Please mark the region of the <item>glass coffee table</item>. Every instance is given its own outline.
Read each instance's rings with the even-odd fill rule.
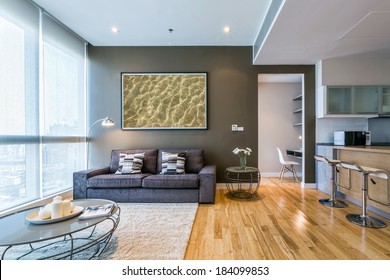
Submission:
[[[42,207],[38,207],[25,210],[0,218],[0,244],[1,260],[8,259],[73,259],[78,254],[82,254],[87,255],[87,259],[92,259],[97,258],[103,253],[119,223],[120,219],[120,208],[114,201],[99,199],[87,199],[83,200],[74,200],[75,207],[83,207],[94,206],[112,203],[113,209],[108,216],[80,220],[79,215],[62,221],[52,223],[40,224],[32,223],[25,218],[32,213],[37,211]]]
[[[225,171],[225,181],[228,192],[226,196],[230,198],[248,199],[257,196],[257,192],[259,188],[260,184],[261,175],[259,169],[254,167],[245,167],[243,170],[239,167],[228,167]]]

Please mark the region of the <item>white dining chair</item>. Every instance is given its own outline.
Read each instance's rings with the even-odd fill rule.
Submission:
[[[279,177],[282,183],[284,176],[284,174],[289,171],[292,173],[296,181],[298,182],[298,179],[296,173],[295,166],[298,165],[299,165],[299,163],[294,161],[287,161],[285,160],[281,151],[280,148],[277,147],[278,157],[279,155],[279,160],[282,165]]]

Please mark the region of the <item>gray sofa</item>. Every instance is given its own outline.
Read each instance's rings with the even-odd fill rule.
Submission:
[[[166,202],[184,202],[215,203],[216,177],[216,165],[211,165],[205,166],[204,161],[204,153],[202,149],[141,149],[136,150],[124,149],[111,151],[111,157],[110,166],[102,168],[80,171],[73,173],[73,195],[74,199],[96,198],[107,199],[117,202],[147,202],[151,203]],[[162,156],[162,151],[176,153],[181,152],[185,152],[185,174],[175,175],[160,174],[161,170]],[[119,157],[120,153],[144,153],[144,159],[141,174],[134,174],[116,175],[119,165]]]

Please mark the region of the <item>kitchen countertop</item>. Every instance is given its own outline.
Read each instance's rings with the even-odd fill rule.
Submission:
[[[377,153],[381,153],[390,154],[390,147],[388,146],[333,146],[333,149],[344,150],[355,151],[366,152]]]

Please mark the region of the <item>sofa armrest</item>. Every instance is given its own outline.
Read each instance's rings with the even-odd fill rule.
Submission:
[[[75,172],[73,174],[73,199],[86,199],[87,197],[87,180],[92,177],[95,176],[104,174],[108,174],[110,169],[109,167],[105,167],[103,168],[91,169]]]
[[[200,186],[199,187],[199,203],[215,203],[216,187],[216,166],[214,165],[209,165],[202,168],[198,175],[199,175]]]

